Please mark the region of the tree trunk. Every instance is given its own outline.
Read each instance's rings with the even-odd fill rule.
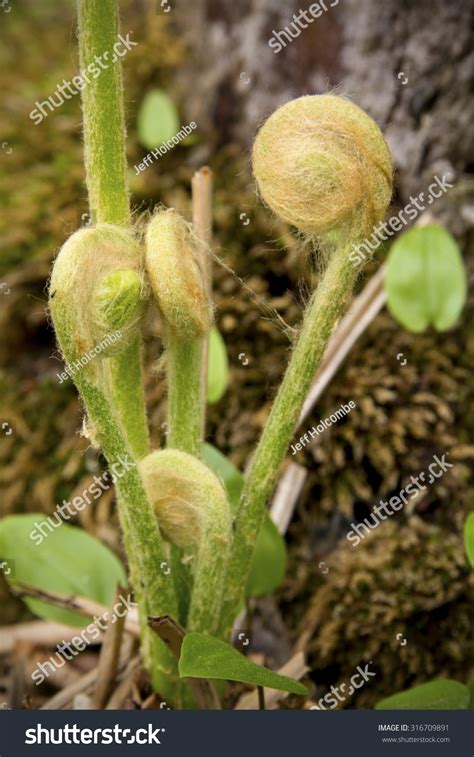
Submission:
[[[177,0],[176,19],[184,25],[180,31],[193,51],[191,64],[179,75],[189,115],[208,136],[213,135],[215,148],[233,139],[248,149],[259,125],[274,109],[287,100],[305,94],[324,93],[333,90],[346,95],[375,118],[386,134],[396,165],[397,202],[402,205],[429,186],[435,176],[449,175],[455,186],[435,204],[436,217],[460,238],[473,223],[473,185],[468,176],[473,164],[470,134],[474,120],[474,104],[472,92],[473,52],[473,6],[469,0],[447,3],[442,0],[421,0],[415,3],[399,0],[342,0],[332,7],[329,0],[322,4],[328,9],[304,29],[290,26],[295,12],[298,16],[303,6],[299,0],[193,0]],[[295,38],[289,43],[280,35],[285,46],[278,54],[268,45],[272,34],[289,26]]]

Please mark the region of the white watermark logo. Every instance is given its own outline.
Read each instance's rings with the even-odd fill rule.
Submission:
[[[349,260],[357,267],[367,259],[372,257],[372,253],[377,249],[381,242],[386,241],[395,233],[402,230],[411,221],[415,220],[419,214],[425,210],[427,205],[431,205],[435,199],[439,198],[454,185],[448,182],[444,174],[441,180],[438,176],[434,176],[434,181],[428,188],[428,196],[425,204],[425,193],[421,192],[418,196],[414,197],[410,196],[410,201],[397,215],[392,217],[386,222],[382,221],[378,225],[373,227],[373,232],[371,236],[360,243],[353,246],[352,251],[349,256]]]
[[[156,728],[149,722],[146,728],[139,728],[134,731],[129,728],[124,728],[117,723],[111,728],[87,728],[81,727],[76,723],[72,724],[68,723],[60,727],[47,727],[38,722],[35,727],[25,729],[25,745],[59,745],[63,744],[72,745],[120,745],[124,744],[153,745],[162,745],[158,735],[165,733],[165,728]]]
[[[273,30],[272,36],[267,43],[276,55],[290,43],[295,39],[300,36],[301,32],[305,29],[324,13],[328,11],[328,7],[323,0],[321,0],[317,3],[312,3],[308,9],[301,9],[293,15],[293,20],[290,25],[286,26],[280,31]],[[339,4],[339,0],[333,0],[329,5],[329,9]]]
[[[344,702],[346,699],[354,694],[355,690],[361,689],[371,678],[376,676],[376,673],[369,670],[370,662],[363,668],[359,665],[356,670],[357,672],[351,677],[348,688],[344,682],[337,686],[332,685],[329,692],[319,700],[318,705],[311,706],[310,710],[319,710],[334,709],[338,706],[338,702]]]
[[[313,439],[325,430],[350,413],[350,411],[356,407],[356,403],[351,400],[348,405],[343,404],[333,413],[328,418],[321,420],[319,424],[306,432],[295,445],[291,445],[291,450],[293,455],[300,451],[310,442],[310,438]]]
[[[389,501],[380,500],[379,505],[374,506],[371,516],[356,524],[352,523],[350,531],[346,534],[346,538],[350,541],[353,547],[357,547],[363,539],[379,526],[381,522],[386,520],[400,510],[407,504],[409,499],[412,499],[417,496],[419,492],[427,488],[423,483],[426,479],[423,471],[416,476],[410,475],[411,482],[401,489],[398,495],[391,497]],[[437,479],[442,477],[447,470],[453,467],[453,464],[444,461],[447,453],[442,455],[441,459],[436,455],[433,456],[433,461],[428,468],[429,477],[426,483],[431,484]],[[436,466],[439,468],[439,472],[435,473]]]
[[[35,101],[35,108],[29,113],[29,118],[34,121],[35,126],[40,124],[49,114],[64,104],[65,100],[69,100],[87,87],[90,83],[101,75],[102,71],[109,68],[109,51],[105,51],[102,55],[96,55],[93,63],[89,64],[86,69],[81,69],[80,73],[72,78],[72,82],[63,79],[62,83],[57,85],[55,92],[43,101]],[[120,33],[117,38],[117,42],[113,46],[111,62],[114,65],[119,59],[124,57],[132,47],[139,44],[129,39],[133,31],[129,31],[124,38]]]
[[[158,148],[148,153],[141,163],[134,166],[137,175],[143,171],[152,164],[153,160],[163,156],[172,149],[193,132],[192,131],[198,127],[195,122],[191,121],[189,125],[184,126],[172,139],[168,140]]]
[[[119,618],[123,618],[131,609],[137,606],[137,603],[131,600],[130,595],[126,598],[119,594],[119,600],[112,609],[112,614],[109,621],[109,611],[107,610],[99,617],[95,616],[93,622],[89,624],[86,628],[68,642],[64,640],[57,645],[57,653],[51,656],[45,661],[37,664],[35,669],[30,676],[37,686],[41,684],[47,678],[59,668],[64,666],[66,662],[72,660],[92,643],[100,638],[102,632],[106,630],[109,624],[114,624]]]
[[[64,499],[62,505],[57,505],[53,516],[49,516],[44,520],[40,522],[35,522],[35,528],[30,532],[29,537],[37,546],[41,545],[48,536],[66,520],[68,520],[86,507],[91,504],[90,494],[96,500],[118,480],[123,477],[128,471],[136,467],[135,463],[125,455],[125,460],[118,456],[118,461],[111,466],[112,473],[106,471],[102,477],[94,476],[94,482],[83,492],[82,496],[73,497],[72,503]],[[118,472],[121,468],[123,472]],[[112,480],[107,481],[108,477]]]
[[[65,371],[60,374],[56,373],[61,383],[69,377],[72,377],[73,373],[86,365],[105,349],[106,349],[122,337],[122,331],[116,331],[111,334],[106,336],[94,349],[84,355],[65,369]]]

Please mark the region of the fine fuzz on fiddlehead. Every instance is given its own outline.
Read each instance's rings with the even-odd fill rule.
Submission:
[[[55,298],[50,304],[56,313],[63,302],[68,304],[63,313],[73,340],[67,346],[66,358],[70,363],[72,358],[90,352],[112,332],[121,331],[123,337],[113,346],[100,351],[102,355],[121,351],[136,338],[139,333],[144,290],[142,283],[140,247],[129,232],[108,224],[101,224],[96,227],[77,231],[65,243],[55,262],[51,278],[51,290]],[[96,373],[101,363],[94,360],[90,362],[90,375]]]
[[[140,326],[148,292],[144,282],[142,267],[142,251],[131,232],[109,224],[100,224],[95,227],[77,231],[66,242],[56,260],[51,279],[51,291],[56,294],[51,303],[53,313],[58,312],[64,300],[68,303],[61,319],[63,329],[68,328],[69,338],[62,348],[68,363],[72,364],[88,354],[98,354],[96,358],[87,363],[85,375],[91,380],[100,381],[106,387],[109,398],[113,400],[133,452],[140,458],[148,452],[148,432],[141,379],[140,348]],[[120,337],[112,342],[108,337],[117,332]],[[106,356],[114,356],[112,361],[103,361]]]
[[[144,308],[144,293],[143,278],[138,270],[127,269],[115,271],[106,275],[96,288],[91,306],[91,317],[93,330],[96,341],[100,341],[106,335],[116,330],[121,333],[120,343],[116,347],[112,346],[103,354],[112,355],[122,351],[138,337]]]
[[[229,501],[222,483],[206,465],[192,456],[177,450],[163,450],[149,454],[140,464],[140,470],[148,497],[153,505],[161,529],[170,542],[183,549],[185,555],[192,560],[193,585],[187,625],[188,630],[204,631],[211,634],[217,630],[222,596],[224,567],[231,539],[231,515]]]
[[[212,322],[212,307],[206,293],[203,277],[198,260],[198,247],[191,228],[174,209],[159,211],[149,223],[146,235],[146,265],[152,290],[165,321],[176,337],[185,339],[200,338],[206,334]]]
[[[392,188],[392,163],[387,145],[377,125],[364,111],[345,99],[332,95],[304,96],[289,102],[280,108],[266,121],[256,138],[253,151],[253,168],[263,200],[279,216],[302,231],[323,239],[331,232],[355,238],[366,235],[375,223],[381,220],[390,201]]]
[[[392,186],[392,165],[387,145],[377,125],[359,108],[346,100],[330,95],[301,98],[286,104],[274,113],[262,127],[256,139],[253,156],[254,171],[263,200],[281,217],[294,225],[330,254],[320,286],[309,301],[287,370],[248,472],[236,521],[234,539],[227,570],[221,630],[224,634],[229,632],[242,600],[242,590],[248,576],[250,560],[265,513],[265,507],[275,485],[280,467],[294,432],[306,396],[335,324],[344,311],[358,273],[349,258],[351,245],[365,236],[382,218],[390,201]]]

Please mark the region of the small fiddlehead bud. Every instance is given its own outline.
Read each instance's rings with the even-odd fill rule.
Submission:
[[[140,471],[146,492],[156,514],[161,530],[170,541],[193,556],[193,571],[194,583],[187,625],[190,630],[200,630],[211,633],[217,629],[222,595],[223,574],[231,539],[231,513],[227,494],[221,482],[206,465],[188,453],[173,449],[152,452],[140,462]]]
[[[140,470],[148,496],[153,505],[160,527],[167,538],[173,543],[183,548],[197,548],[211,527],[212,531],[211,538],[215,538],[219,543],[228,544],[230,532],[230,511],[227,495],[221,482],[207,466],[193,456],[175,449],[153,451],[140,462]]]
[[[93,228],[79,230],[67,240],[55,261],[50,284],[50,307],[66,360],[70,363],[82,355],[90,352],[112,332],[120,331],[122,336],[115,345],[101,350],[98,357],[115,353],[126,348],[139,332],[144,291],[141,270],[141,251],[139,245],[128,231],[106,224],[101,224]],[[95,359],[90,365],[90,370],[94,370]]]
[[[192,229],[174,209],[159,211],[149,223],[146,235],[146,266],[152,290],[164,319],[175,336],[185,339],[199,338],[205,335],[209,329],[212,321],[212,307],[206,292],[202,273],[198,260],[198,243],[193,234]]]

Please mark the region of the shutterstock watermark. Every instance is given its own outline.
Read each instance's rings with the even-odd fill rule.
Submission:
[[[105,349],[106,349],[122,337],[122,331],[116,331],[111,334],[106,336],[94,349],[84,355],[65,369],[65,371],[60,374],[56,373],[61,383],[69,377],[77,370],[86,365]]]
[[[356,524],[352,523],[350,531],[346,534],[346,538],[350,541],[353,547],[357,547],[363,539],[379,526],[381,522],[386,520],[400,510],[407,504],[409,500],[417,496],[419,492],[428,488],[419,481],[425,482],[425,472],[421,472],[416,476],[410,475],[411,482],[401,489],[398,495],[391,497],[389,501],[380,500],[379,505],[374,506],[371,516]],[[437,479],[441,478],[447,470],[453,467],[454,465],[445,461],[447,453],[442,455],[441,459],[436,455],[433,456],[433,461],[428,468],[429,477],[426,483],[431,484]],[[440,472],[435,473],[436,466]]]
[[[335,423],[350,413],[350,411],[356,407],[356,403],[351,400],[348,405],[343,404],[333,413],[327,418],[323,420],[315,427],[314,426],[302,436],[300,438],[299,442],[295,445],[291,445],[292,454],[294,455],[306,446],[306,444],[310,442],[310,438],[314,439],[321,433]]]
[[[301,10],[293,15],[293,20],[290,26],[285,26],[283,30],[277,31],[273,30],[273,34],[267,44],[273,49],[274,54],[277,54],[285,47],[295,39],[300,36],[301,32],[305,29],[330,8],[337,6],[340,0],[334,0],[327,6],[323,0],[321,0],[317,3],[312,3],[307,10]]]
[[[39,523],[35,522],[35,528],[30,532],[29,537],[37,546],[41,545],[48,536],[66,520],[68,520],[86,507],[91,504],[90,494],[96,500],[118,480],[123,477],[128,471],[136,467],[134,461],[128,459],[128,455],[123,459],[119,456],[118,461],[111,466],[112,473],[106,471],[102,477],[94,476],[94,482],[79,496],[73,498],[72,503],[64,499],[61,505],[57,505],[53,516],[49,516],[44,520]],[[121,469],[121,474],[117,471]]]
[[[372,253],[377,249],[381,242],[386,241],[395,233],[400,231],[411,221],[415,220],[419,214],[425,210],[427,205],[431,205],[435,199],[437,199],[455,185],[448,182],[444,174],[441,180],[438,176],[434,176],[434,181],[428,188],[428,193],[426,203],[425,202],[425,193],[421,192],[418,196],[414,197],[410,196],[410,201],[397,215],[392,217],[386,222],[381,222],[376,228],[374,225],[372,235],[361,243],[354,246],[348,258],[355,266],[359,265],[368,258],[372,257]]]
[[[376,676],[376,673],[369,670],[369,667],[372,663],[372,661],[363,668],[359,665],[356,673],[350,678],[349,687],[346,693],[346,682],[336,686],[332,685],[330,691],[318,701],[318,706],[312,706],[310,710],[318,710],[335,709],[339,703],[343,702],[357,690],[362,688],[371,678]]]
[[[107,609],[100,617],[94,616],[93,622],[68,642],[64,640],[56,646],[58,652],[51,656],[45,661],[37,664],[35,669],[30,676],[37,686],[41,684],[47,678],[59,668],[64,666],[66,662],[72,660],[90,644],[100,638],[102,632],[106,630],[109,624],[114,624],[118,619],[123,617],[133,608],[137,606],[137,603],[131,600],[130,595],[126,598],[119,594],[119,601],[112,607],[112,614],[109,621],[109,612]]]
[[[197,128],[196,122],[191,121],[189,125],[184,126],[171,140],[168,140],[158,148],[149,152],[140,164],[134,166],[137,175],[147,168],[153,162],[153,158],[157,159],[163,156],[177,145],[184,139],[191,134],[193,130]]]
[[[35,107],[29,114],[29,118],[34,121],[35,125],[39,125],[50,113],[64,104],[65,100],[69,100],[80,92],[94,80],[100,76],[103,70],[108,69],[110,64],[108,63],[109,57],[112,53],[111,63],[114,64],[128,53],[130,49],[139,44],[129,39],[133,31],[129,31],[124,38],[121,34],[118,35],[117,41],[113,46],[112,51],[106,51],[100,55],[96,55],[93,63],[89,64],[85,70],[81,69],[79,74],[73,77],[71,82],[64,79],[62,83],[57,85],[55,92],[45,100],[40,102],[36,100]],[[56,96],[57,101],[53,98]],[[49,112],[45,109],[48,108]]]
[[[107,745],[137,744],[142,745],[162,745],[158,735],[165,733],[165,728],[156,728],[149,722],[146,728],[139,728],[134,731],[130,728],[125,728],[118,724],[108,728],[86,728],[78,726],[77,723],[71,724],[67,723],[60,727],[46,727],[37,722],[36,727],[25,729],[25,745],[39,745],[46,744],[59,745],[63,744],[72,745],[88,745],[92,744]]]

